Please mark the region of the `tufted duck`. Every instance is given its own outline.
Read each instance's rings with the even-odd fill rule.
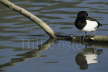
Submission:
[[[77,16],[76,21],[75,19],[75,24],[76,28],[77,28],[82,31],[86,32],[90,32],[98,30],[96,29],[100,27],[98,26],[102,26],[101,25],[96,19],[89,17],[88,18],[88,13],[85,11],[80,11]]]

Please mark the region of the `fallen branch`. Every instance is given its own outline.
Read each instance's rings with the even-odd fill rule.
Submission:
[[[79,43],[83,42],[96,43],[108,43],[108,36],[97,35],[93,36],[88,35],[86,36],[76,36],[62,35],[57,35],[58,39],[61,40],[67,40]]]
[[[0,0],[0,2],[12,9],[18,12],[27,17],[40,26],[50,37],[55,38],[56,38],[56,36],[54,32],[46,23],[36,16],[31,13],[25,9],[14,4],[8,0]]]

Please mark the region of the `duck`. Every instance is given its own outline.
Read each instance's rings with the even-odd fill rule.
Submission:
[[[93,18],[89,17],[87,11],[81,11],[79,12],[78,13],[76,19],[74,25],[75,23],[76,28],[80,30],[81,31],[85,32],[85,33],[89,32],[93,32],[97,30],[100,26],[102,26],[102,24],[100,24],[100,22]]]

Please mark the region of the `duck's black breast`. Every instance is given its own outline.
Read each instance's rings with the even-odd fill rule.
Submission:
[[[86,24],[86,20],[84,19],[76,19],[75,21],[75,25],[78,29],[82,30],[80,29],[84,29],[83,28]]]

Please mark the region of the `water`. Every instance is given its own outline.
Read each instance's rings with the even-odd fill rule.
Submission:
[[[52,40],[48,40],[48,37],[42,29],[34,23],[25,17],[16,12],[15,12],[1,4],[0,5],[0,71],[3,72],[44,72],[42,71],[49,72],[72,72],[72,71],[76,72],[80,72],[84,71],[89,72],[107,72],[108,70],[108,56],[107,58],[108,52],[108,48],[107,44],[93,44],[88,48],[86,48],[86,43],[79,43],[62,40],[56,41]],[[102,23],[103,26],[94,34],[99,35],[108,35],[108,25],[107,21],[108,17],[108,1],[106,0],[81,0],[83,1],[77,0],[12,0],[14,3],[28,10],[43,20],[51,26],[55,32],[57,32],[61,34],[65,34],[82,35],[74,26],[74,22],[77,12],[84,10],[88,11],[89,15],[90,16],[95,18]],[[88,62],[89,64],[86,63],[87,57],[84,56],[89,56]]]

